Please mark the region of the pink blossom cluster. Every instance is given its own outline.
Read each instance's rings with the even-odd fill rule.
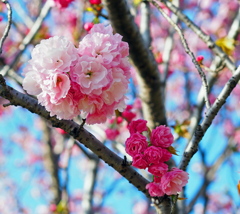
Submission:
[[[125,104],[125,98],[124,94],[127,92],[130,75],[130,65],[128,61],[129,48],[127,43],[122,41],[122,36],[118,34],[114,34],[111,26],[105,26],[102,24],[96,24],[82,40],[77,48],[69,41],[64,37],[55,36],[46,40],[42,40],[33,50],[31,54],[32,58],[27,65],[24,71],[25,77],[23,83],[23,87],[29,94],[37,96],[39,103],[45,107],[50,113],[50,117],[55,115],[60,119],[72,119],[76,116],[80,115],[85,118],[88,124],[101,123],[105,122],[107,118],[113,116],[115,110],[123,111]]]
[[[147,126],[147,121],[141,119],[130,122],[129,127],[130,137],[126,141],[125,145],[126,147],[126,151],[133,159],[132,165],[137,168],[142,169],[148,169],[148,172],[154,176],[154,181],[146,185],[146,189],[148,189],[149,193],[152,197],[158,196],[162,196],[165,194],[170,195],[174,195],[181,191],[182,187],[185,186],[188,181],[188,173],[185,172],[177,168],[168,169],[168,166],[165,162],[169,160],[173,156],[169,148],[172,144],[174,140],[173,136],[169,127],[161,125],[152,130],[150,137],[150,141],[149,143],[147,137],[142,133],[149,130]]]

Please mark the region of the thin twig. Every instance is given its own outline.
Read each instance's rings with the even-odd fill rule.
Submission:
[[[168,75],[169,69],[170,57],[173,47],[174,41],[173,37],[174,33],[174,28],[172,27],[168,29],[168,36],[165,40],[164,48],[162,56],[163,64],[162,62],[163,71],[162,82],[164,87],[166,87],[166,82]],[[178,17],[174,14],[173,13],[172,20],[176,23],[178,23]],[[177,5],[179,5],[179,0],[175,0],[174,3]]]
[[[154,0],[147,0],[150,2],[156,7],[157,7],[162,14],[167,20],[174,28],[179,34],[180,37],[186,53],[192,58],[192,61],[196,68],[202,80],[202,85],[204,86],[205,92],[204,90],[205,101],[207,109],[211,108],[210,107],[210,103],[208,99],[208,85],[206,77],[204,72],[203,72],[194,55],[189,48],[189,47],[185,38],[181,30],[176,24],[164,11]]]
[[[179,17],[180,20],[186,24],[189,28],[195,32],[198,36],[208,47],[210,49],[218,56],[221,58],[226,65],[232,72],[236,70],[236,66],[235,65],[226,53],[218,46],[217,46],[212,38],[201,30],[200,27],[199,27],[184,14],[180,11],[181,10],[169,1],[167,0],[157,0],[164,3],[168,9],[170,9],[175,15]]]
[[[64,130],[70,134],[73,138],[80,142],[88,148],[96,155],[106,163],[117,171],[131,183],[140,191],[142,191],[147,197],[151,197],[145,187],[150,182],[144,178],[135,170],[130,166],[122,166],[123,161],[124,160],[108,148],[93,135],[83,128],[81,130],[80,126],[73,121],[69,120],[58,120],[55,115],[52,118],[47,110],[39,104],[37,100],[12,88],[8,86],[4,87],[0,84],[0,94],[3,98],[7,99],[15,106],[21,106],[27,109],[33,113],[35,113],[49,121],[53,127],[58,127]],[[2,77],[0,74],[0,81]]]
[[[2,54],[2,47],[4,42],[7,37],[11,27],[12,21],[12,10],[11,6],[7,0],[2,0],[3,3],[7,5],[6,6],[8,10],[8,23],[4,31],[4,33],[0,41],[0,54]]]
[[[224,60],[217,56],[216,56],[211,64],[209,68],[210,69],[208,83],[209,88],[209,92],[210,92],[214,84],[217,80],[219,76],[218,74],[226,65],[224,61]],[[201,121],[202,112],[204,105],[204,97],[200,91],[198,95],[196,108],[195,109],[193,114],[191,117],[191,122],[189,127],[190,129],[190,133],[191,139],[194,133],[194,131],[199,123],[200,119]],[[233,21],[227,36],[229,38],[236,40],[237,35],[239,34],[240,18],[240,7],[238,13],[235,17]]]
[[[214,103],[208,111],[205,116],[203,121],[200,126],[199,124],[197,127],[194,135],[192,139],[185,150],[183,157],[179,166],[180,170],[181,169],[185,171],[191,159],[198,149],[198,145],[201,140],[209,127],[212,123],[213,120],[218,113],[220,109],[226,101],[226,100],[230,94],[237,84],[240,78],[240,65],[237,70],[236,70],[231,78],[225,85],[221,92]]]
[[[5,65],[1,71],[1,73],[3,76],[7,75],[10,70],[16,65],[20,58],[22,54],[28,45],[33,39],[36,34],[40,28],[42,24],[43,21],[49,12],[51,8],[51,4],[50,1],[47,1],[43,7],[39,16],[33,25],[30,31],[27,35],[22,41],[19,47],[19,51],[16,56],[15,56],[13,61],[12,61],[10,65]]]

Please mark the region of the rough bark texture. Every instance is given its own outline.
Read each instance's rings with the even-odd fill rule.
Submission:
[[[105,7],[108,12],[110,21],[116,32],[122,35],[124,40],[129,44],[130,50],[130,56],[132,60],[138,71],[138,79],[140,91],[140,97],[143,103],[142,104],[143,109],[144,117],[147,120],[150,127],[153,128],[161,124],[166,124],[166,118],[164,102],[164,97],[161,88],[160,74],[158,70],[157,64],[152,53],[144,41],[141,35],[138,27],[134,21],[133,17],[130,12],[127,2],[124,0],[115,1],[111,0],[104,0]]]
[[[11,105],[20,106],[29,110],[30,112],[35,113],[46,119],[51,123],[53,127],[58,127],[64,130],[70,134],[73,138],[77,140],[88,148],[107,164],[112,167],[117,171],[131,183],[141,191],[149,198],[149,194],[145,187],[148,181],[144,178],[130,166],[121,158],[105,146],[97,139],[92,134],[87,131],[82,127],[73,121],[65,120],[59,120],[55,117],[50,117],[49,112],[47,112],[43,106],[39,105],[37,100],[14,89],[10,87],[5,85],[4,80],[1,75],[0,82],[0,96],[4,97],[4,98],[9,100]]]

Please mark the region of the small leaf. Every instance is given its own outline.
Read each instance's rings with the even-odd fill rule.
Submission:
[[[173,127],[175,132],[181,137],[183,137],[189,139],[190,137],[190,133],[188,131],[188,127],[190,123],[190,121],[188,120],[184,120],[182,124],[181,124],[177,121],[176,120],[176,125]]]
[[[143,1],[141,0],[134,0],[133,3],[136,7],[137,6]]]
[[[116,111],[115,109],[115,113],[116,117],[117,117],[121,116],[121,112],[117,109]]]
[[[178,197],[177,200],[186,200],[188,198],[182,198]]]
[[[240,196],[240,180],[238,184],[237,185],[238,193]]]
[[[98,17],[95,17],[92,22],[95,24],[101,23],[100,22],[100,21]]]
[[[86,10],[86,11],[90,12],[93,12],[95,10],[91,7],[87,7]]]
[[[227,37],[222,37],[224,38],[221,38],[217,40],[216,41],[216,45],[217,45],[222,48],[222,49],[227,55],[231,55],[235,48],[236,43],[235,40]]]
[[[63,214],[67,213],[68,208],[67,207],[67,202],[65,201],[60,201],[57,206],[57,211],[59,214]]]
[[[170,152],[170,153],[178,156],[176,149],[173,147],[171,146],[166,149]]]

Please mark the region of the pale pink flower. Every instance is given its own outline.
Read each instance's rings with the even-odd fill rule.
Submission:
[[[112,81],[111,73],[101,64],[97,61],[96,60],[95,58],[87,56],[83,56],[79,58],[78,62],[73,69],[72,69],[70,74],[71,80],[79,84],[80,85],[80,89],[83,94],[92,95],[98,95],[102,94],[102,89],[105,87],[109,87]]]
[[[105,26],[102,24],[95,24],[88,34],[82,40],[79,45],[78,52],[80,56],[79,61],[75,67],[70,73],[71,79],[80,85],[81,92],[86,95],[79,103],[79,107],[83,112],[83,117],[85,117],[88,124],[99,123],[105,122],[107,118],[112,116],[115,110],[123,111],[125,107],[125,98],[124,94],[127,92],[130,75],[130,65],[127,58],[128,52],[128,44],[122,41],[122,37],[118,34],[113,34],[111,26]]]
[[[174,140],[174,138],[171,132],[171,130],[170,128],[163,125],[161,125],[152,130],[151,137],[151,141],[152,145],[159,147],[166,148],[170,147]]]
[[[80,112],[78,108],[79,96],[81,94],[78,86],[74,86],[71,82],[69,78],[68,73],[76,63],[78,56],[77,51],[73,44],[69,42],[66,38],[57,36],[46,40],[42,40],[41,43],[34,48],[31,54],[32,58],[24,70],[25,77],[23,81],[23,87],[29,94],[36,95],[40,104],[42,104],[49,111],[51,116],[57,115],[58,119],[71,119],[79,114]],[[73,92],[77,89],[77,93]],[[78,95],[75,97],[76,93]]]
[[[111,105],[108,105],[104,103],[104,101],[101,96],[89,96],[85,95],[79,102],[79,109],[83,110],[82,111],[82,117],[86,118],[86,122],[89,124],[102,123],[106,121],[108,117],[111,117],[116,109],[119,109],[119,111],[123,110],[123,109],[125,106],[125,101],[124,103],[125,97],[121,97],[123,98],[117,102],[115,102]]]
[[[126,148],[126,152],[133,157],[138,154],[141,153],[143,153],[148,147],[148,145],[146,137],[138,133],[134,133],[126,140],[125,144]]]
[[[44,81],[49,83],[49,85],[46,85],[46,89],[44,84],[43,86],[44,86],[43,90],[47,92],[50,97],[51,100],[50,100],[53,104],[57,103],[60,99],[65,98],[68,93],[68,92],[70,88],[70,81],[69,76],[63,73],[57,73],[50,76],[51,79],[48,81]]]
[[[111,26],[104,27],[102,24],[96,24],[92,29],[88,35],[83,39],[78,50],[76,49],[74,45],[65,38],[56,36],[46,40],[42,40],[40,44],[35,47],[32,52],[32,58],[29,62],[24,71],[25,77],[23,84],[24,89],[30,94],[37,96],[39,103],[43,105],[49,111],[51,116],[55,115],[60,119],[71,119],[80,114],[85,119],[88,124],[101,123],[105,122],[107,118],[113,116],[115,110],[123,111],[125,107],[125,93],[127,92],[130,74],[130,65],[127,58],[128,52],[128,44],[122,41],[122,37],[118,34],[113,34]]]
[[[160,163],[156,164],[151,164],[148,168],[148,172],[149,172],[155,176],[159,176],[160,177],[164,175],[168,170],[168,165],[164,163]]]
[[[109,77],[110,81],[111,79],[111,83],[108,88],[107,86],[106,86],[103,91],[101,96],[103,100],[107,105],[111,105],[115,103],[121,102],[121,100],[125,98],[124,95],[127,92],[128,88],[128,80],[124,74],[123,70],[120,68],[114,68],[108,70],[108,73],[111,74],[111,78]],[[125,106],[124,104],[123,109]],[[106,79],[105,81],[107,81]]]
[[[137,132],[142,133],[143,131],[147,131],[148,129],[146,123],[147,125],[147,121],[142,119],[137,120],[131,121],[131,122],[128,127],[130,134],[136,133]]]
[[[150,196],[155,197],[160,197],[164,195],[164,193],[161,186],[161,183],[158,183],[152,182],[146,185],[146,189],[148,189]]]
[[[133,158],[132,166],[133,166],[140,169],[146,169],[149,165],[149,164],[146,159],[144,155],[140,153],[138,154],[136,154]]]
[[[31,54],[32,59],[28,62],[27,68],[25,68],[25,73],[31,71],[38,72],[42,73],[46,75],[50,72],[58,71],[59,72],[69,72],[72,66],[76,66],[75,65],[79,57],[77,53],[77,50],[73,44],[64,37],[55,36],[45,40],[41,40],[40,44],[36,45]]]
[[[172,168],[172,170],[163,175],[161,179],[161,183],[163,192],[168,195],[175,195],[182,191],[182,187],[186,185],[188,181],[189,175],[188,177],[188,173],[177,168]]]
[[[44,75],[42,75],[36,71],[32,70],[34,71],[29,70],[29,71],[25,73],[25,78],[23,80],[23,89],[27,91],[29,94],[33,95],[37,95],[41,93],[42,91],[40,83],[43,82],[44,77],[41,77]]]
[[[86,35],[80,43],[79,46],[78,51],[81,56],[86,55],[91,56],[95,58],[107,68],[112,68],[120,65],[120,69],[122,67],[127,67],[127,72],[130,76],[129,68],[129,64],[128,60],[124,59],[129,55],[129,48],[127,43],[122,41],[122,36],[118,34],[113,34],[112,26],[108,25],[105,28],[103,24],[95,24],[91,29],[88,35]],[[125,76],[127,76],[126,73]]]
[[[72,84],[70,89],[69,89],[68,93],[65,98],[60,99],[57,103],[53,103],[52,104],[50,95],[44,92],[38,95],[38,99],[39,103],[45,106],[46,110],[50,112],[50,116],[52,116],[56,115],[58,119],[72,119],[80,114],[80,110],[78,107],[79,100],[81,99],[82,95],[79,90],[79,89],[78,85],[74,84]]]

